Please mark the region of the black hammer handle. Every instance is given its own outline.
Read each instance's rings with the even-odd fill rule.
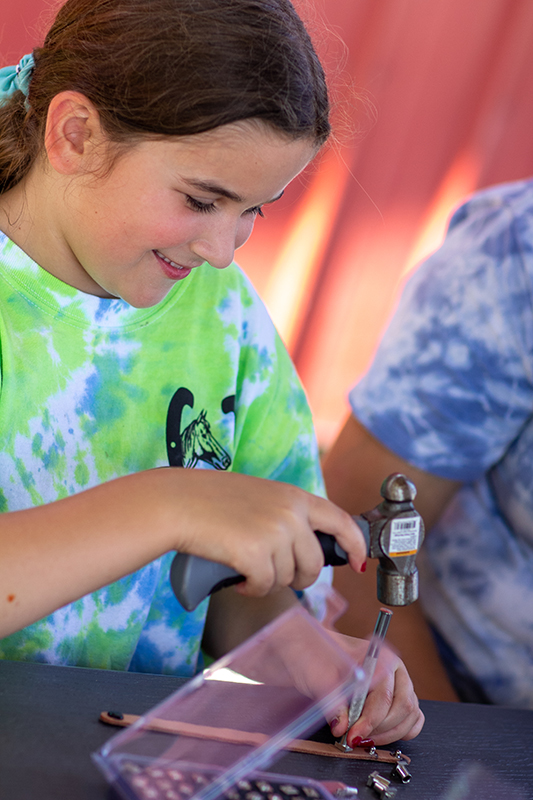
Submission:
[[[229,567],[222,564],[204,559],[200,557],[183,553],[177,553],[172,563],[170,571],[170,580],[172,588],[180,604],[188,611],[192,611],[209,595],[225,587],[244,581],[245,577]],[[341,548],[332,535],[315,531],[324,553],[325,565],[338,566],[348,563],[346,552]],[[353,517],[363,532],[368,543],[368,522],[360,517]]]

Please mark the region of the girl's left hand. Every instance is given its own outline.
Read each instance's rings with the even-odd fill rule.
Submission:
[[[376,746],[385,745],[400,739],[408,740],[417,736],[422,729],[425,719],[421,710],[410,678],[402,661],[385,643],[381,648],[375,671],[361,716],[348,732],[347,743],[351,747],[358,736],[363,739],[372,739]],[[368,648],[369,641],[353,638],[334,631],[328,631],[353,658],[355,662],[361,664]],[[348,722],[348,708],[342,708],[330,721],[331,731],[336,738],[342,737],[347,730]]]

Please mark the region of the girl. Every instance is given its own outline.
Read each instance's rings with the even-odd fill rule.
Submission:
[[[244,244],[263,205],[275,201],[326,140],[329,132],[327,94],[322,70],[304,27],[287,0],[70,0],[61,8],[42,48],[2,74],[5,96],[0,112],[0,332],[2,354],[0,500],[4,514],[0,533],[2,658],[190,675],[197,669],[200,642],[216,657],[236,644],[296,600],[292,589],[303,589],[316,581],[324,561],[313,531],[319,528],[335,535],[357,572],[366,557],[362,537],[350,517],[319,495],[322,489],[309,410],[289,359],[252,287],[232,263],[235,248]],[[364,714],[350,733],[386,741],[419,733],[423,719],[403,665],[390,653],[377,677]],[[191,615],[180,608],[168,584],[169,563],[176,549],[228,564],[247,577],[241,588],[220,593]],[[332,725],[338,736],[348,727],[344,712]],[[365,644],[355,640],[351,645],[358,660]]]

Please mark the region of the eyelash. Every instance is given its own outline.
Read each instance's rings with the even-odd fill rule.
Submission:
[[[187,195],[186,198],[188,204],[192,210],[202,213],[213,213],[216,209],[215,203],[201,203],[192,197]],[[262,217],[265,216],[261,206],[257,206],[246,210],[244,213],[251,214]]]

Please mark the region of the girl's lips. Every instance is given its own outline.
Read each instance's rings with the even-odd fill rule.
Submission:
[[[173,280],[180,280],[186,277],[190,274],[192,267],[186,267],[180,266],[166,257],[162,255],[158,250],[152,250],[161,267],[166,276]]]

